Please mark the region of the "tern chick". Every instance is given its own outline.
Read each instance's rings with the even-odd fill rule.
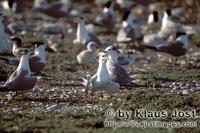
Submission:
[[[92,62],[94,61],[92,60],[94,60],[97,48],[96,47],[96,43],[92,42],[89,42],[88,46],[87,44],[87,50],[84,50],[80,52],[77,56],[77,59],[78,63],[88,67],[90,67]]]
[[[46,58],[45,47],[46,49],[45,43],[41,42],[34,42],[35,46],[34,54],[30,56],[29,57],[29,61],[31,72],[37,73],[43,70],[45,66],[46,62]],[[6,61],[7,64],[14,66],[19,66],[17,65],[21,62],[17,59],[19,58],[8,58],[0,57],[0,60],[2,60]],[[16,54],[17,57],[21,58],[20,52],[19,51],[24,48],[14,48],[13,49],[13,54]],[[13,46],[15,47],[15,45]]]

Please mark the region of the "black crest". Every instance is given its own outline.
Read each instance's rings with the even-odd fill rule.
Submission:
[[[15,1],[15,0],[8,0],[9,9],[10,7],[11,9],[13,5]]]
[[[153,11],[153,17],[155,22],[158,22],[159,18],[158,15],[158,11]]]
[[[112,2],[113,1],[109,1],[103,6],[109,8],[111,6]]]
[[[11,39],[9,40],[17,42],[17,44],[21,44],[22,43],[22,39],[19,37],[13,36],[9,38]]]
[[[132,12],[129,10],[125,12],[123,17],[123,21],[127,20],[129,16],[129,14]]]
[[[171,9],[166,9],[166,12],[168,16],[171,16]]]
[[[176,34],[176,38],[177,38],[183,35],[187,35],[186,34],[185,32],[177,32]]]

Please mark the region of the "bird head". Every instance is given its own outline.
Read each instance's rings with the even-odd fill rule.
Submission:
[[[22,39],[20,37],[12,36],[11,35],[10,40],[11,42],[19,47],[21,47],[22,41]]]
[[[102,52],[98,53],[99,58],[99,62],[107,62],[108,58],[108,56],[105,52]]]
[[[80,16],[81,17],[74,18],[74,22],[76,23],[80,23],[85,21],[84,17]]]
[[[97,46],[95,42],[89,42],[87,46],[87,49],[93,51],[95,51],[97,48]]]
[[[104,50],[108,55],[112,55],[117,56],[119,52],[118,49],[119,48],[114,46],[110,46],[108,47]]]

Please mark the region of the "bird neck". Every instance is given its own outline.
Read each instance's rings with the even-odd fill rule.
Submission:
[[[29,55],[22,55],[20,59],[20,62],[18,66],[17,71],[24,70],[28,71],[28,73],[31,73],[29,63]]]
[[[106,62],[102,61],[100,61],[99,64],[97,72],[97,79],[102,80],[100,81],[105,80],[107,80],[109,75],[108,76],[108,71],[106,66]]]
[[[12,51],[14,54],[14,51],[18,48],[16,44],[14,42],[13,44]]]
[[[188,37],[187,35],[184,35],[179,37],[175,40],[182,42],[184,47],[184,48],[188,49],[189,46]]]
[[[77,34],[77,38],[80,40],[87,40],[88,36],[88,31],[87,31],[85,23],[82,21],[78,24]]]
[[[150,14],[147,21],[147,24],[152,24],[154,22],[153,18],[153,14]]]
[[[168,16],[168,15],[165,11],[162,21],[162,28],[168,27],[167,26],[168,20],[170,16]]]

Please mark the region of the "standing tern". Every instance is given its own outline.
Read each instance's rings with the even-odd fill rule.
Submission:
[[[34,88],[39,78],[31,75],[31,72],[29,64],[29,57],[31,53],[30,49],[20,49],[19,52],[20,56],[21,54],[20,61],[20,62],[17,68],[11,75],[5,83],[5,84],[0,86],[0,91],[13,91],[26,90]]]
[[[109,59],[106,53],[100,53],[99,62],[99,64],[96,74],[89,79],[89,80],[82,78],[83,82],[82,84],[86,87],[86,91],[89,90],[91,90],[93,92],[99,90],[103,90],[109,93],[109,94],[113,94],[117,92],[119,90],[120,86],[119,84],[111,80],[110,80],[108,71],[106,63],[107,61],[108,63]]]

